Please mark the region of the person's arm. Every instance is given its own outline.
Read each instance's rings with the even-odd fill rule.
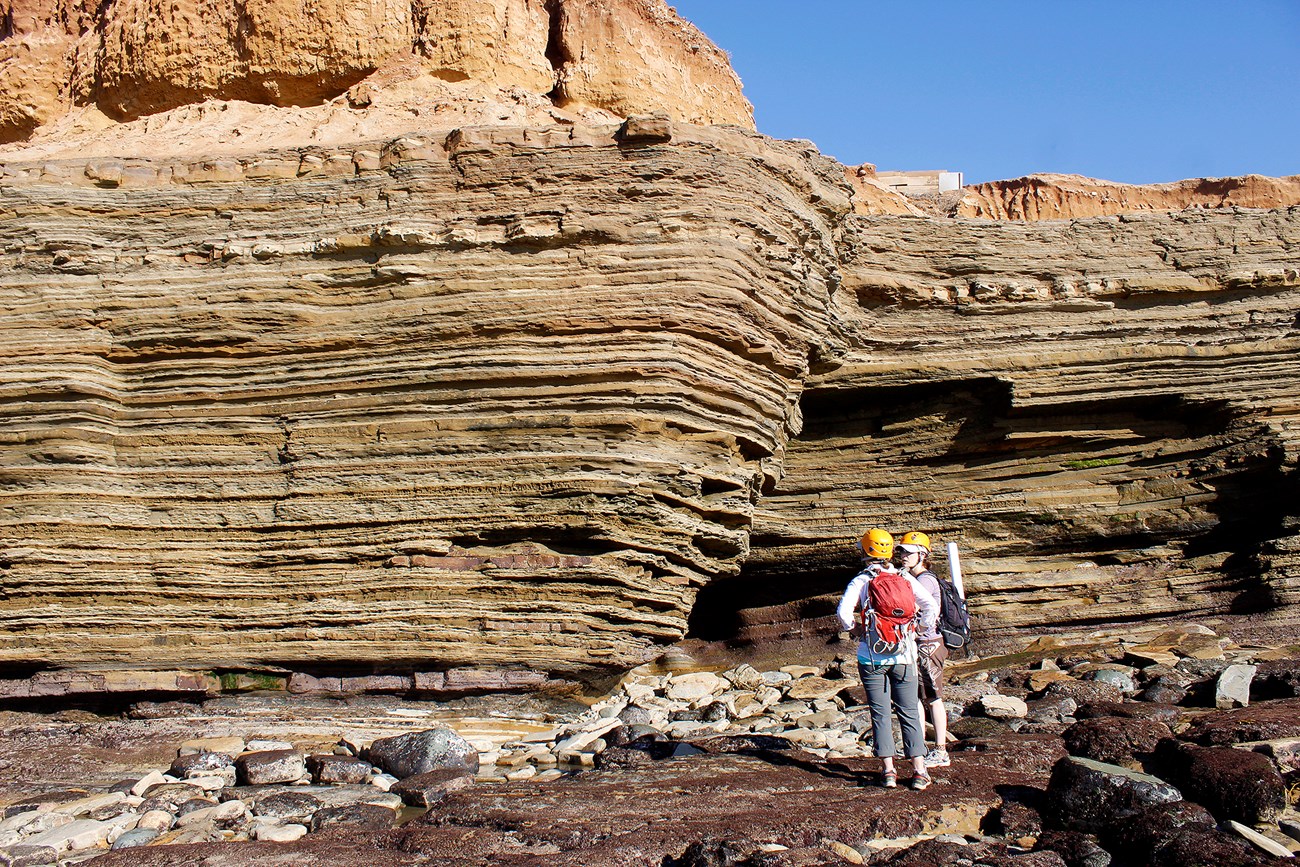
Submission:
[[[855,577],[849,584],[837,608],[837,617],[844,631],[853,631],[855,626],[855,613],[861,601],[863,594],[863,588],[868,576],[863,573]]]

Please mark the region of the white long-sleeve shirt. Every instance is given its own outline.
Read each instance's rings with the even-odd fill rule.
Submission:
[[[915,636],[909,632],[905,637],[902,648],[896,653],[884,655],[875,652],[871,647],[878,638],[873,621],[868,634],[864,636],[858,647],[857,656],[860,662],[877,665],[900,664],[915,664],[918,658]],[[866,606],[868,583],[880,569],[876,566],[869,566],[851,580],[837,608],[837,616],[843,628],[847,631],[853,630],[856,610]],[[939,614],[938,600],[911,575],[903,574],[916,598],[921,633],[933,630]]]

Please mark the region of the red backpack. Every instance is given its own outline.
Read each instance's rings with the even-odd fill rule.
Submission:
[[[875,574],[868,582],[866,604],[863,610],[864,625],[869,629],[873,617],[877,638],[872,647],[873,652],[884,655],[898,653],[906,636],[915,632],[915,622],[917,607],[915,596],[909,583],[903,575],[890,568]]]

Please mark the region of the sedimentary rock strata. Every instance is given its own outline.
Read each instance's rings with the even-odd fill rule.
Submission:
[[[1300,600],[1294,533],[1300,386],[1297,374],[1300,210],[1192,212],[1030,224],[899,218],[849,218],[842,249],[844,287],[833,308],[848,347],[809,380],[802,401],[804,429],[786,448],[783,477],[760,501],[744,575],[706,591],[722,599],[746,586],[761,602],[733,615],[731,622],[755,637],[789,633],[828,611],[854,562],[852,530],[877,523],[900,531],[914,526],[963,545],[975,619],[988,630],[1113,622],[1135,617],[1276,610]],[[828,594],[818,605],[807,599],[810,586]]]
[[[836,166],[804,149],[733,131],[685,129],[651,118],[608,129],[473,129],[335,154],[306,150],[247,159],[176,164],[100,160],[10,167],[0,188],[4,387],[0,661],[12,665],[385,667],[526,666],[560,672],[633,664],[681,634],[697,587],[740,569],[757,491],[780,471],[775,458],[798,423],[798,395],[829,330],[838,218],[849,206]]]

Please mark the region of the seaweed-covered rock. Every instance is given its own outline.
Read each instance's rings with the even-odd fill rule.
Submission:
[[[1203,806],[1186,801],[1178,801],[1152,806],[1138,812],[1110,828],[1101,837],[1101,842],[1109,851],[1121,855],[1123,864],[1148,865],[1156,853],[1195,827],[1214,829],[1214,819]]]
[[[996,738],[1009,732],[1008,726],[1000,721],[985,717],[963,717],[949,724],[949,733],[960,740],[968,740],[986,738]]]
[[[1116,717],[1130,719],[1156,720],[1170,725],[1179,718],[1180,712],[1178,708],[1172,706],[1142,702],[1126,702],[1090,702],[1079,707],[1073,715],[1079,720],[1107,717]]]
[[[1109,867],[1113,860],[1110,852],[1101,846],[1096,836],[1079,832],[1054,830],[1045,832],[1039,836],[1034,846],[1035,851],[1052,850],[1059,855],[1068,867]]]
[[[1207,746],[1221,746],[1287,737],[1300,737],[1300,698],[1292,698],[1253,705],[1249,707],[1208,714],[1193,722],[1181,736],[1185,740]]]
[[[1115,717],[1099,717],[1077,721],[1061,735],[1069,754],[1132,768],[1141,768],[1143,759],[1151,754],[1161,740],[1172,737],[1172,732],[1164,723],[1152,720]]]
[[[1234,819],[1246,824],[1274,821],[1287,806],[1284,782],[1270,758],[1256,752],[1223,747],[1201,747],[1167,739],[1159,744],[1155,752],[1154,765],[1160,774],[1179,788],[1186,798],[1203,805],[1221,820]]]

